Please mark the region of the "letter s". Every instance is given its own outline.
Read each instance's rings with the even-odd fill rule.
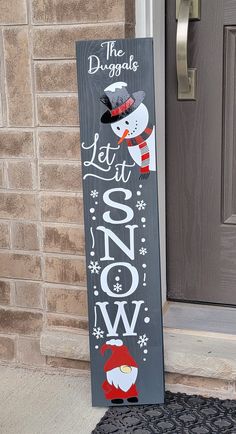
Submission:
[[[111,213],[112,212],[108,211],[103,214],[103,219],[108,223],[117,224],[121,224],[126,223],[132,220],[134,213],[131,207],[112,200],[109,195],[114,192],[120,192],[124,193],[125,197],[124,200],[128,200],[132,197],[132,193],[130,190],[121,188],[114,188],[109,190],[108,190],[104,193],[103,198],[104,202],[109,206],[113,208],[122,210],[126,213],[126,217],[124,219],[116,220],[112,219],[110,215]]]

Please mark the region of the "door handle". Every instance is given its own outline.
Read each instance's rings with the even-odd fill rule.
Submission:
[[[177,72],[178,92],[178,100],[196,100],[196,80],[197,72],[196,68],[188,68],[188,60],[187,56],[188,42],[188,33],[189,21],[195,19],[200,20],[200,0],[176,0],[177,31],[176,36],[176,68]]]

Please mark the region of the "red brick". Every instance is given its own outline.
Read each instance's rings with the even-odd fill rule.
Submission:
[[[61,327],[64,328],[73,329],[88,330],[88,321],[87,319],[83,319],[73,316],[63,315],[61,314],[47,313],[46,317],[47,321],[47,326],[53,328],[57,328],[57,329]]]
[[[87,0],[86,2],[83,0],[33,0],[32,6],[33,12],[33,22],[39,24],[48,23],[46,24],[55,23],[88,23],[101,21],[108,22],[119,22],[125,20],[125,4],[127,3],[131,5],[134,3],[133,0],[98,0]]]
[[[80,160],[80,132],[78,128],[76,131],[69,129],[61,131],[57,129],[56,131],[40,131],[38,137],[40,157],[44,159],[64,159]]]
[[[33,188],[33,183],[32,164],[28,161],[13,161],[8,163],[8,173],[9,187],[15,189],[22,189],[26,190],[29,189],[29,190]]]
[[[45,252],[61,252],[75,254],[80,255],[84,255],[85,253],[84,228],[80,226],[76,227],[72,227],[60,226],[45,226],[44,229],[43,243]]]
[[[15,284],[15,302],[16,306],[28,308],[36,308],[41,309],[42,307],[42,288],[41,284],[36,282],[20,281],[16,281]]]
[[[78,259],[73,257],[69,258],[60,257],[46,256],[45,259],[45,280],[48,282],[62,283],[66,283],[76,285],[86,285],[86,277],[85,262],[84,258],[79,257]]]
[[[5,74],[6,88],[8,107],[8,121],[10,126],[32,126],[33,122],[32,90],[31,83],[30,65],[29,36],[28,29],[25,25],[20,27],[9,28],[3,30],[5,65]]]
[[[0,360],[12,361],[14,359],[15,355],[15,340],[14,338],[2,336],[0,334]]]
[[[6,187],[4,176],[4,163],[2,162],[0,162],[0,188],[2,188]]]
[[[19,311],[7,309],[2,309],[1,307],[0,312],[0,317],[1,331],[5,333],[17,333],[30,335],[34,334],[38,334],[42,330],[43,322],[43,317],[42,313],[25,311]]]
[[[68,289],[69,288],[64,289],[55,287],[56,288],[47,288],[46,292],[47,308],[48,311],[52,312],[73,314],[83,316],[87,316],[87,293],[84,289],[80,290]]]
[[[6,193],[0,192],[0,218],[21,219],[37,220],[37,199],[36,195],[32,194],[24,193]]]
[[[48,365],[55,368],[66,368],[84,370],[90,370],[90,362],[77,360],[71,359],[60,358],[54,357],[47,357],[47,365]]]
[[[31,279],[35,279],[37,280],[41,279],[41,264],[40,257],[35,255],[31,255],[14,253],[0,252],[0,276],[5,277],[20,278]]]
[[[43,366],[46,362],[46,357],[44,356],[40,353],[40,343],[38,338],[32,338],[20,336],[18,341],[17,356],[17,361],[18,361],[23,364],[30,365]]]
[[[23,223],[13,222],[12,225],[12,242],[13,248],[17,249],[26,250],[38,250],[39,248],[38,232],[37,228],[37,224],[33,223]]]
[[[38,121],[40,126],[78,126],[78,100],[77,96],[38,96],[37,100],[38,116]]]
[[[21,24],[26,24],[27,22],[27,12],[26,1],[24,0],[0,0],[0,8],[1,12],[0,17],[0,25]]]
[[[74,61],[61,61],[47,62],[37,62],[35,65],[36,92],[76,92],[77,90],[76,65]]]
[[[41,209],[42,221],[55,222],[75,223],[80,224],[84,224],[83,211],[83,202],[82,198],[75,195],[65,195],[41,194]]]
[[[0,304],[2,305],[6,305],[10,304],[10,295],[11,287],[9,282],[4,281],[0,280]]]
[[[82,191],[82,180],[81,165],[76,163],[66,164],[45,163],[40,165],[40,185],[42,190],[65,191]]]
[[[97,39],[123,38],[125,35],[125,24],[121,23],[111,24],[83,25],[63,26],[62,27],[56,26],[47,27],[43,26],[34,27],[33,32],[33,57],[36,59],[58,59],[75,58],[75,41]]]
[[[12,130],[14,131],[8,130],[10,131],[0,130],[0,158],[11,157],[29,157],[34,155],[33,136],[32,132],[26,131],[18,131]]]
[[[8,223],[2,222],[0,222],[0,248],[5,249],[9,248],[9,227]]]

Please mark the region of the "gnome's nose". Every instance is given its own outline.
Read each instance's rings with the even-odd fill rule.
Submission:
[[[119,139],[118,144],[122,143],[125,138],[129,133],[129,131],[130,130],[126,129],[123,134],[121,138]]]
[[[121,367],[119,368],[122,373],[124,373],[129,374],[132,370],[131,366],[125,365],[121,365],[123,366],[119,366]]]

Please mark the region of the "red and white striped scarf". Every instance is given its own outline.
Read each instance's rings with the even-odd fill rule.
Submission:
[[[151,134],[153,130],[153,125],[152,127],[149,123],[148,125],[143,132],[139,135],[133,138],[127,139],[126,140],[128,146],[137,146],[138,144],[141,154],[141,161],[140,174],[142,175],[151,173],[150,172],[149,166],[150,160],[150,156],[148,144],[147,145],[146,141]]]

